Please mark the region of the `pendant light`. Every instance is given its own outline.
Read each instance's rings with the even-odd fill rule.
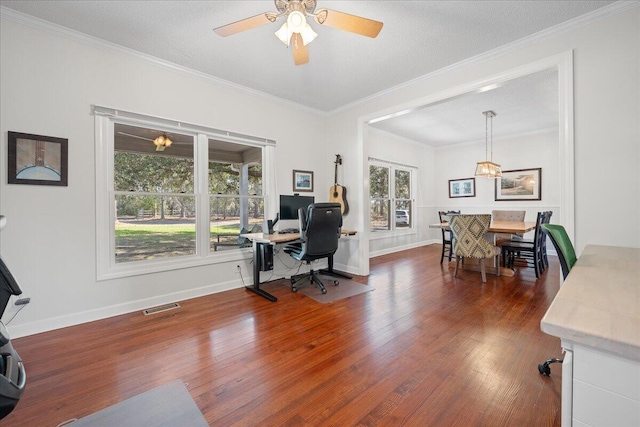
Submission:
[[[498,164],[493,162],[493,118],[497,115],[493,110],[483,112],[485,119],[485,161],[477,162],[477,168],[476,166],[475,176],[490,178],[498,178],[502,176],[501,166]],[[489,144],[488,127],[489,119],[491,122],[491,155],[489,158]]]

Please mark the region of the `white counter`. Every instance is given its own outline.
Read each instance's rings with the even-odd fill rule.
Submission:
[[[585,248],[541,321],[541,329],[546,333],[561,338],[562,346],[567,352],[563,365],[562,412],[562,426],[576,425],[603,426],[609,425],[624,426],[640,426],[640,249],[590,245]]]
[[[585,249],[562,286],[541,322],[541,330],[550,335],[611,352],[640,361],[640,249],[589,245]]]

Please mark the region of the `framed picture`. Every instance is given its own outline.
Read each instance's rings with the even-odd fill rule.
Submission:
[[[467,178],[465,179],[449,180],[449,198],[468,197],[476,197],[475,186],[475,178]]]
[[[495,184],[495,201],[502,201],[541,200],[541,168],[535,168],[531,169],[524,169],[503,171],[501,178],[496,179]]]
[[[293,191],[308,192],[313,192],[313,172],[309,171],[293,170]]]
[[[37,135],[14,132],[8,132],[8,184],[48,185],[57,186],[68,186],[68,139]]]

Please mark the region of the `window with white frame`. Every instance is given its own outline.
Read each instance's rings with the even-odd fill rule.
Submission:
[[[379,161],[369,163],[370,211],[370,228],[372,232],[414,229],[414,202],[415,198],[414,191],[414,171],[410,168],[404,167]]]
[[[241,249],[249,246],[240,234],[248,231],[261,232],[265,209],[265,195],[263,189],[263,165],[266,149],[273,147],[272,141],[234,135],[224,132],[180,124],[173,126],[165,120],[146,117],[144,121],[139,121],[140,115],[104,112],[96,107],[96,161],[98,268],[98,279],[126,276],[227,260]]]

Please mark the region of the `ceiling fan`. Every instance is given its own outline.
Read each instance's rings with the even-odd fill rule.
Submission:
[[[370,37],[375,38],[382,28],[383,23],[378,21],[328,9],[321,9],[315,12],[317,0],[274,0],[275,5],[278,12],[267,12],[213,29],[217,34],[224,37],[274,22],[279,18],[284,16],[287,20],[275,34],[285,45],[292,46],[294,61],[295,65],[301,65],[309,62],[307,44],[314,40],[317,35],[307,22],[307,17],[313,17],[318,24],[343,30]]]
[[[173,141],[168,137],[166,133],[158,136],[154,139],[152,139],[119,131],[118,134],[126,136],[144,140],[152,142],[156,147],[156,151],[163,151],[168,147],[172,145]]]

